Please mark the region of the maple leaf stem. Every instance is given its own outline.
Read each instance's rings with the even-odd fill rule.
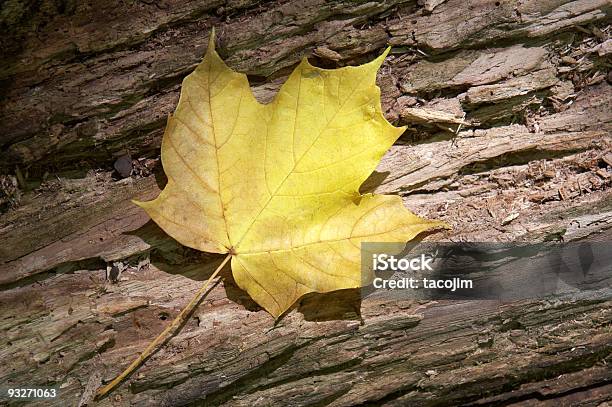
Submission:
[[[165,328],[163,332],[156,337],[145,349],[124,371],[108,384],[98,390],[94,399],[101,399],[110,392],[144,363],[145,360],[152,355],[159,346],[163,344],[176,333],[177,329],[182,326],[199,303],[206,293],[211,282],[218,274],[230,259],[232,255],[229,253],[222,262],[189,302],[172,322],[172,323]]]

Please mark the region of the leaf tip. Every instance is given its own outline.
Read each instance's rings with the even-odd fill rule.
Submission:
[[[447,223],[443,221],[435,220],[432,220],[428,221],[429,225],[428,224],[427,230],[433,231],[438,230],[452,230],[452,227]]]
[[[381,56],[383,59],[387,57],[391,50],[391,46],[387,46],[385,50],[381,55]]]
[[[144,209],[146,208],[148,202],[141,201],[135,200],[137,199],[132,199],[131,202],[136,205]]]
[[[437,221],[439,227],[446,230],[451,230],[454,228],[447,223],[443,221]]]
[[[376,69],[379,69],[382,65],[384,61],[390,52],[391,51],[391,47],[389,45],[383,52],[380,56],[373,60],[372,62],[376,67]]]

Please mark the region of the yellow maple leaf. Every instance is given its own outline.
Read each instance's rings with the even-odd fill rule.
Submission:
[[[169,183],[154,201],[137,202],[164,231],[184,245],[203,251],[230,254],[232,271],[237,284],[274,317],[278,317],[306,293],[331,291],[362,286],[360,243],[365,242],[406,242],[425,230],[441,226],[442,222],[423,220],[405,209],[399,196],[360,194],[359,187],[372,172],[383,155],[405,129],[392,126],[381,114],[380,89],[375,85],[376,73],[390,49],[372,62],[359,66],[330,70],[313,67],[305,58],[289,77],[271,103],[263,105],[254,98],[245,75],[234,72],[226,66],[214,49],[214,38],[212,34],[204,61],[183,81],[180,99],[174,115],[169,118],[162,144],[162,162]]]

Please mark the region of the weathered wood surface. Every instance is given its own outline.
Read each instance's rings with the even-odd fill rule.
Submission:
[[[130,200],[154,198],[164,181],[159,164],[124,179],[111,175],[113,161],[123,153],[155,165],[164,121],[176,103],[180,82],[203,56],[210,27],[218,27],[221,52],[231,66],[250,75],[257,98],[269,101],[291,67],[304,55],[326,68],[363,62],[391,43],[395,50],[378,76],[387,118],[410,127],[362,188],[402,195],[407,206],[423,216],[447,220],[454,228],[428,239],[473,240],[609,240],[612,236],[612,101],[609,46],[611,5],[609,1],[473,1],[299,2],[212,1],[204,3],[168,0],[160,2],[44,2],[37,12],[10,0],[2,5],[2,87],[0,169],[26,189],[18,206],[0,215],[0,337],[0,384],[59,385],[62,398],[46,405],[76,405],[90,401],[93,388],[117,374],[165,326],[221,259],[184,248],[162,233]],[[576,301],[426,303],[357,301],[353,292],[307,298],[278,325],[237,289],[227,271],[182,332],[101,405],[443,405],[596,405],[610,401],[611,302],[604,299]],[[124,268],[116,284],[107,280],[107,266]]]

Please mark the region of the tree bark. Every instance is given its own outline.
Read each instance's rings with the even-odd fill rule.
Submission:
[[[231,67],[248,75],[257,99],[268,102],[301,57],[328,68],[361,63],[379,54],[388,44],[394,48],[378,75],[386,118],[408,128],[361,189],[401,195],[406,206],[421,216],[447,221],[454,229],[428,236],[427,240],[480,241],[610,240],[612,233],[612,121],[610,1],[600,0],[500,1],[468,0],[383,1],[185,1],[43,1],[3,2],[0,24],[2,28],[0,171],[0,309],[1,350],[0,383],[13,387],[51,386],[59,388],[60,397],[39,405],[89,405],[96,387],[116,376],[177,313],[223,258],[185,248],[163,233],[130,199],[148,200],[156,196],[165,182],[158,152],[166,118],[176,106],[182,78],[202,59],[211,27],[217,27],[220,53]],[[491,301],[395,302],[359,298],[354,291],[308,296],[278,324],[238,289],[227,269],[183,330],[100,405],[490,405],[596,405],[611,401],[612,388],[610,364],[612,303],[609,298],[499,303]],[[126,175],[117,160],[129,155]]]

